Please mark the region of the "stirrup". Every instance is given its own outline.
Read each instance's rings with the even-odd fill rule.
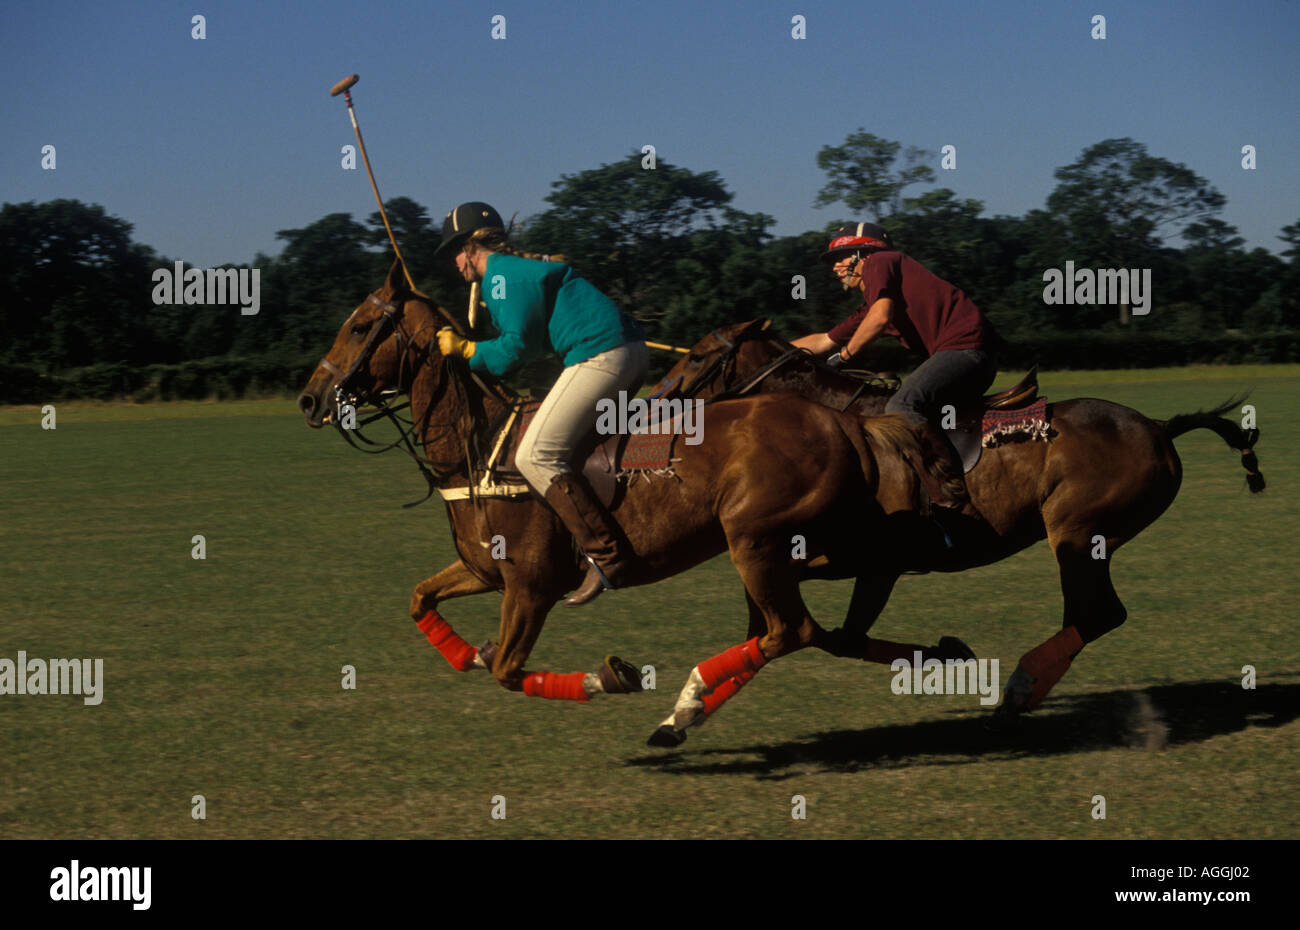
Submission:
[[[589,564],[589,569],[576,591],[565,598],[563,602],[565,606],[572,607],[582,606],[593,600],[606,590],[613,590],[614,586],[605,574],[590,556],[585,556]],[[593,583],[593,572],[597,583]]]
[[[601,583],[604,590],[614,590],[615,586],[609,579],[604,572],[592,557],[583,553],[588,563],[589,568],[595,571]]]

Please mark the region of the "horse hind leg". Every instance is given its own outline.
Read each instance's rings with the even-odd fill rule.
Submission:
[[[694,667],[677,699],[672,712],[649,738],[648,745],[659,747],[675,747],[685,741],[687,727],[701,725],[770,661],[809,645],[820,645],[826,634],[811,617],[799,593],[797,578],[784,556],[784,545],[761,549],[733,547],[732,556],[746,588],[751,638]]]
[[[701,724],[755,676],[758,669],[750,662],[745,662],[744,653],[734,674],[722,681],[706,694],[700,691],[704,684],[704,677],[692,674],[677,703],[702,714],[696,724]],[[756,641],[766,634],[768,628],[765,616],[747,590],[746,595],[749,612],[748,635],[747,643]],[[758,654],[751,653],[755,662]],[[674,719],[678,709],[675,705]],[[677,739],[672,745],[681,741]]]
[[[1094,548],[1088,544],[1060,542],[1054,545],[1059,567],[1064,604],[1063,629],[1022,656],[1005,689],[1004,700],[998,715],[1007,716],[1036,708],[1065,673],[1084,646],[1124,623],[1128,613],[1115,591],[1110,576],[1109,556],[1121,540],[1111,539],[1106,542],[1106,557],[1094,557]]]
[[[1060,484],[1041,508],[1046,533],[1059,565],[1065,613],[1061,631],[1022,657],[1006,688],[999,715],[1010,715],[1036,707],[1065,673],[1083,646],[1125,623],[1127,612],[1111,584],[1109,560],[1117,549],[1160,516],[1173,501],[1181,481],[1181,465],[1169,437],[1159,425],[1136,414],[1121,431],[1127,445],[1104,449],[1110,459],[1132,463],[1122,470],[1074,467],[1070,479]],[[1074,457],[1104,450],[1061,444],[1056,449],[1074,449],[1062,460],[1069,464]]]

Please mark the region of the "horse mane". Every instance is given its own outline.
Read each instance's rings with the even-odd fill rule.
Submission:
[[[891,452],[902,455],[918,452],[922,444],[918,431],[904,415],[893,413],[889,413],[861,418],[862,428],[875,443]]]
[[[917,472],[930,495],[939,504],[961,507],[969,501],[960,472],[945,457],[934,454],[924,433],[904,415],[891,413],[860,418],[863,431],[874,444],[908,461]]]

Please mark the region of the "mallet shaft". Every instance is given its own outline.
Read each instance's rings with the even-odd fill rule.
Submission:
[[[350,89],[359,79],[359,75],[354,74],[336,83],[331,91],[332,97],[344,92],[350,119],[355,132],[372,189],[379,207],[379,211],[389,238],[408,284],[413,292],[417,290],[398,246],[387,217],[383,202],[378,190],[351,99]]]

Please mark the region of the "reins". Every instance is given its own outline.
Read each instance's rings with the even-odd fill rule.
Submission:
[[[411,508],[431,498],[441,484],[461,471],[464,465],[472,476],[477,458],[472,439],[479,425],[470,405],[464,377],[471,377],[485,394],[509,403],[509,399],[492,390],[464,366],[463,360],[443,357],[444,375],[419,420],[398,416],[412,405],[410,399],[394,406],[384,395],[365,399],[365,406],[376,409],[351,427],[344,427],[342,412],[346,405],[356,410],[362,400],[352,389],[354,380],[369,363],[378,347],[393,333],[397,335],[399,362],[397,384],[403,384],[409,365],[412,386],[420,369],[429,363],[429,346],[420,347],[414,340],[430,323],[408,336],[399,323],[406,304],[412,300],[428,301],[415,295],[395,304],[383,300],[371,293],[366,300],[379,306],[383,312],[379,322],[373,327],[357,357],[345,373],[326,358],[319,364],[340,378],[334,391],[337,416],[334,424],[353,448],[368,454],[379,454],[401,447],[413,460],[426,480],[428,492],[420,499],[401,506]],[[439,439],[451,432],[458,432],[465,455],[455,460],[439,461],[421,453],[430,439]],[[431,414],[449,383],[457,394],[457,413],[436,436],[429,437]],[[396,439],[386,444],[369,439],[362,430],[378,420],[387,418],[399,433]],[[458,421],[469,415],[469,429],[461,433]],[[396,397],[398,388],[382,393]],[[413,350],[420,355],[413,361],[409,358]]]
[[[734,360],[742,343],[763,335],[764,329],[752,324],[729,340],[720,329],[713,332],[712,336],[727,348],[681,390],[681,396],[689,399],[721,375],[722,382],[721,389],[707,402],[745,395],[764,380],[797,358],[806,358],[815,361],[811,352],[804,348],[791,347],[734,387],[728,384],[728,368]],[[863,372],[863,377],[841,371],[836,373],[858,382],[856,389],[841,411],[845,410],[870,389],[890,394],[898,388],[898,381],[880,377],[870,372]]]

